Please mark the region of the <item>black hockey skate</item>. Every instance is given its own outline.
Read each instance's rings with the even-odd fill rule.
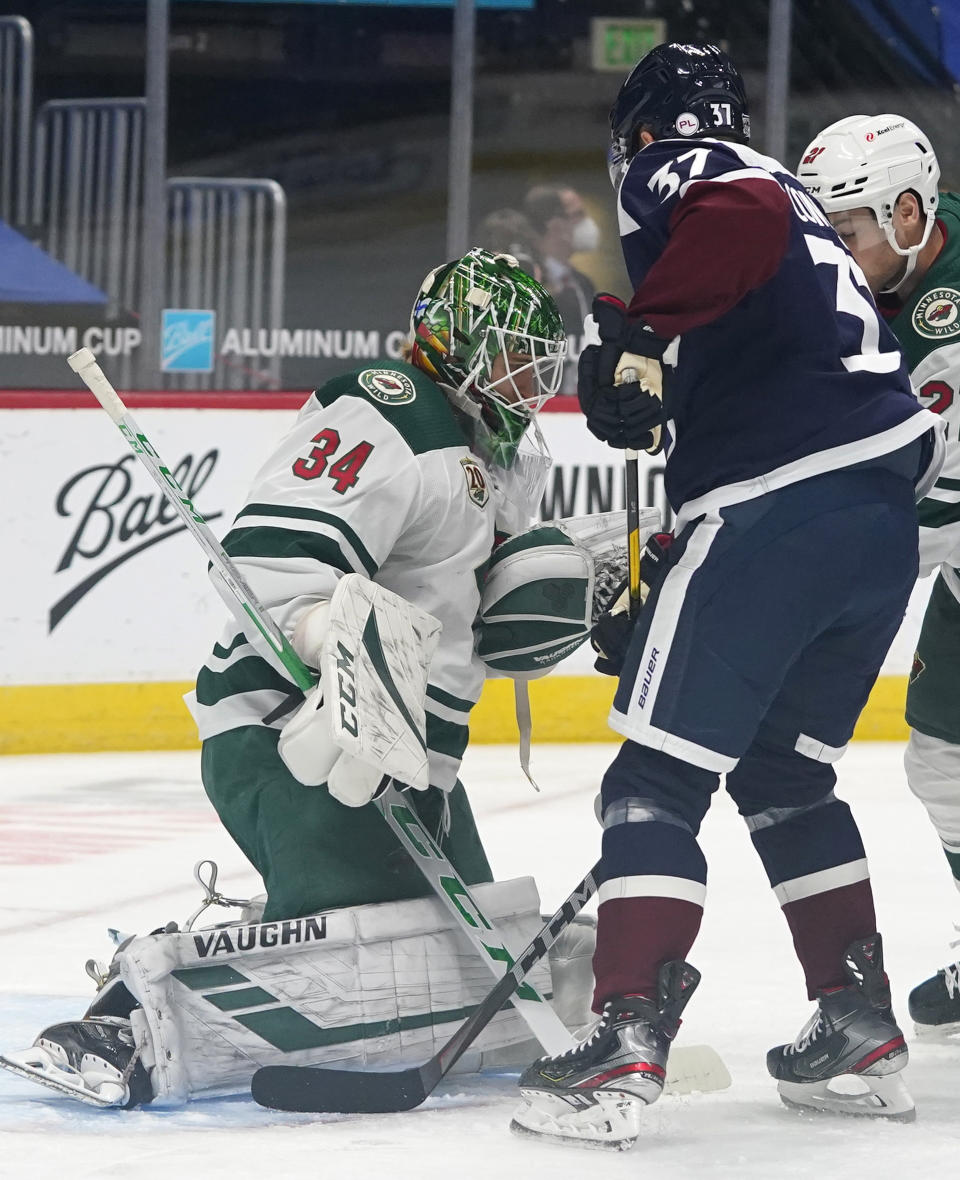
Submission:
[[[665,1082],[668,1052],[680,1025],[680,1015],[700,980],[699,972],[685,961],[673,961],[660,967],[657,1002],[642,996],[619,997],[606,1002],[601,1018],[587,1039],[575,1048],[557,1056],[540,1058],[524,1072],[519,1083],[523,1100],[510,1125],[515,1133],[573,1142],[580,1145],[627,1150],[639,1136],[641,1111],[659,1098]]]
[[[908,1000],[908,1008],[918,1036],[925,1039],[956,1041],[960,1034],[960,962],[956,962],[939,970],[936,975],[915,987],[910,993]]]
[[[96,1016],[54,1025],[41,1032],[31,1048],[0,1056],[0,1066],[70,1097],[94,1106],[131,1108],[149,1103],[153,1097],[152,1088],[137,1047],[130,1020],[115,1016]]]
[[[881,935],[877,934],[852,944],[846,952],[844,968],[852,982],[847,986],[818,993],[817,1010],[793,1044],[777,1046],[767,1053],[767,1068],[777,1081],[782,1102],[791,1107],[845,1115],[882,1117],[909,1122],[915,1118],[915,1106],[899,1073],[909,1061],[905,1039],[892,1013],[889,983],[883,968]]]

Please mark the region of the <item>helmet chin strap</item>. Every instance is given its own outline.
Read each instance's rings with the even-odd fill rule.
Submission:
[[[879,292],[882,294],[896,294],[902,287],[910,277],[915,269],[919,252],[918,248],[907,254],[900,250],[896,252],[906,258],[906,264],[903,272],[900,278],[893,285],[882,287]]]
[[[902,247],[896,242],[895,230],[891,221],[884,228],[885,235],[890,246],[898,255],[907,259],[904,271],[896,283],[890,286],[881,288],[881,294],[896,294],[914,273],[920,253],[928,243],[935,223],[935,213],[931,210],[927,215],[926,223],[922,239],[918,244],[907,247]]]
[[[468,390],[473,381],[469,377],[457,387],[442,383],[441,387],[451,402],[462,412],[470,418],[480,419],[481,408],[478,402],[469,394]]]
[[[481,407],[475,395],[472,391],[483,367],[483,359],[479,358],[458,386],[443,384],[442,388],[449,399],[459,410],[469,417],[475,419],[480,419],[481,413]]]

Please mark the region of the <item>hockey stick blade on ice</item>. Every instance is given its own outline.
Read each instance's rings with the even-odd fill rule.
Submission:
[[[597,864],[578,884],[561,906],[477,1007],[439,1051],[423,1065],[395,1070],[360,1071],[308,1066],[266,1066],[256,1071],[252,1083],[252,1095],[260,1105],[281,1110],[321,1113],[383,1113],[410,1110],[420,1105],[508,1000],[530,970],[539,962],[563,931],[596,892]]]
[[[397,1069],[366,1071],[306,1066],[269,1066],[259,1069],[253,1077],[251,1089],[254,1099],[262,1106],[285,1111],[352,1114],[394,1113],[411,1110],[422,1104],[519,986],[527,972],[540,960],[595,892],[599,864],[583,879],[501,979],[440,1050],[423,1065]],[[674,1046],[669,1057],[665,1090],[675,1094],[724,1090],[730,1086],[731,1078],[720,1056],[709,1046]]]

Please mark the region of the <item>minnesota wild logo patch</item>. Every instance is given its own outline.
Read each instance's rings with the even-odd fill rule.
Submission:
[[[469,497],[480,509],[484,508],[489,499],[489,492],[484,472],[478,463],[470,457],[465,457],[460,460],[465,475]]]
[[[915,652],[911,669],[909,676],[909,683],[913,684],[925,670],[926,666],[924,661],[921,658],[918,652]]]
[[[960,292],[950,287],[939,287],[931,290],[917,303],[912,316],[912,322],[915,330],[923,336],[932,339],[938,339],[960,335]]]
[[[396,405],[412,402],[416,397],[416,391],[411,379],[401,372],[388,369],[367,369],[359,374],[358,381],[362,388],[375,400],[385,404]]]

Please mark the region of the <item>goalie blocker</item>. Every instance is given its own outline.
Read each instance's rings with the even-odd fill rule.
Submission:
[[[320,667],[320,682],[281,731],[278,749],[283,762],[298,781],[307,786],[326,785],[335,799],[349,806],[365,806],[393,777],[399,785],[423,790],[431,785],[424,704],[429,666],[442,629],[437,618],[370,580],[348,573],[339,580],[331,598],[313,607],[294,633],[294,645],[306,663]]]

